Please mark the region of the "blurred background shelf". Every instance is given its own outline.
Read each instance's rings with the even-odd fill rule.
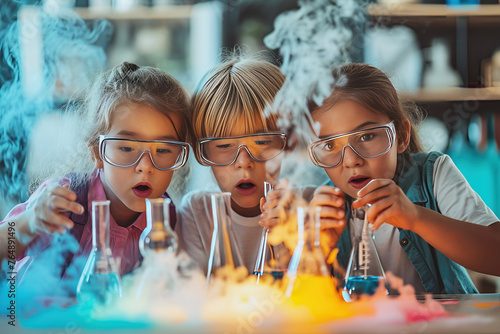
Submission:
[[[464,6],[450,6],[443,4],[427,4],[411,3],[407,4],[401,3],[396,3],[394,4],[371,4],[369,8],[369,14],[373,16],[383,16],[406,17],[447,17],[470,16],[500,16],[500,4]]]
[[[440,102],[463,101],[500,101],[500,87],[469,88],[455,87],[448,88],[423,88],[416,92],[402,95],[406,98],[418,102]]]
[[[103,18],[110,20],[189,20],[191,17],[191,13],[193,9],[193,5],[171,5],[173,6],[155,7],[137,7],[131,10],[123,11],[123,12],[112,9],[99,9],[79,7],[81,8],[75,8],[76,13],[84,20],[91,20]]]

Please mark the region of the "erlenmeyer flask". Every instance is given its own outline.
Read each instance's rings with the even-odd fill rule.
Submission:
[[[289,267],[284,279],[285,293],[285,297],[289,297],[295,306],[305,306],[310,309],[315,319],[323,321],[338,316],[344,316],[346,311],[339,304],[343,302],[335,289],[335,284],[333,278],[330,274],[326,264],[325,258],[320,247],[320,207],[316,208],[314,215],[314,219],[309,218],[308,207],[297,207],[298,241],[292,256]]]
[[[105,304],[121,296],[122,292],[117,266],[109,246],[109,209],[110,201],[104,201],[92,202],[92,243],[93,247],[90,253],[77,287],[77,296],[80,302],[85,302],[91,300],[101,304]]]
[[[170,226],[170,222],[169,209],[171,200],[167,198],[158,198],[154,199],[146,199],[146,207],[147,227],[142,233],[139,240],[139,248],[143,257],[142,268],[142,273],[134,295],[136,299],[143,298],[149,300],[162,294],[170,292],[173,288],[177,267],[175,258],[177,247],[177,236]]]
[[[230,269],[235,269],[244,265],[239,247],[236,240],[232,225],[230,213],[231,201],[231,193],[228,192],[211,194],[212,204],[212,211],[214,227],[212,237],[207,272],[207,283],[209,282],[211,277],[218,268],[227,267]]]
[[[374,242],[372,229],[371,225],[368,221],[365,212],[369,207],[369,204],[363,208],[357,209],[352,209],[355,229],[355,238],[353,244],[344,282],[343,296],[346,301],[353,301],[358,299],[360,295],[365,294],[370,295],[374,294],[381,280],[385,285],[385,274],[381,264],[379,256]],[[361,229],[355,223],[362,223]]]
[[[170,226],[169,208],[170,206],[171,200],[167,198],[156,198],[154,199],[146,199],[146,206],[147,226],[142,233],[139,240],[139,246],[141,254],[145,259],[157,253],[167,251],[175,254],[178,245],[177,236]]]
[[[285,296],[290,297],[295,287],[295,281],[299,277],[314,277],[319,281],[329,281],[330,277],[326,264],[324,256],[320,248],[319,240],[320,238],[320,225],[319,220],[316,222],[310,219],[307,211],[308,207],[298,207],[297,211],[298,237],[298,242],[291,258],[287,274],[289,280]],[[317,214],[318,216],[320,208],[318,207]],[[333,279],[330,286],[333,288]]]
[[[276,280],[282,279],[287,269],[290,259],[290,254],[285,244],[281,242],[280,244],[274,245],[270,244],[268,241],[269,228],[263,228],[262,234],[254,267],[254,274],[257,275],[257,285],[262,275],[269,274]],[[264,182],[264,195],[266,198],[268,193],[272,188],[271,183]]]

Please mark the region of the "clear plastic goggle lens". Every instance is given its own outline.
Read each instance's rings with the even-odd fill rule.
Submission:
[[[282,134],[261,134],[249,136],[228,138],[219,138],[207,139],[200,141],[199,147],[202,156],[205,161],[212,164],[221,165],[229,165],[235,161],[241,149],[245,148],[253,159],[257,161],[264,161],[272,159],[282,152],[286,144],[286,137]]]
[[[311,149],[314,160],[322,167],[333,167],[341,164],[346,147],[349,147],[360,156],[364,158],[373,158],[384,154],[390,150],[393,141],[392,130],[389,126],[384,126],[357,132],[351,134],[322,140],[312,144]]]
[[[101,152],[105,160],[116,166],[123,167],[128,167],[136,164],[146,152],[149,155],[156,168],[161,169],[170,169],[182,166],[185,161],[186,151],[186,146],[180,143],[164,141],[146,142],[130,140],[114,139],[105,139],[102,143],[102,148]]]

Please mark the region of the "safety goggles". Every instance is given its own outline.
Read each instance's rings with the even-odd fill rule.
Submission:
[[[149,154],[150,159],[155,167],[160,170],[174,170],[183,166],[187,160],[189,149],[189,145],[183,142],[154,140],[154,141],[136,140],[112,137],[101,135],[99,138],[99,149],[101,158],[109,164],[119,167],[130,167],[138,163],[145,153]]]
[[[198,154],[201,162],[205,165],[226,166],[235,162],[239,154],[241,148],[245,149],[253,160],[261,162],[269,160],[280,154],[284,149],[286,145],[286,135],[281,133],[259,133],[255,134],[235,137],[228,137],[206,138],[202,139],[197,142],[198,148]]]
[[[320,167],[326,168],[335,167],[341,163],[343,159],[346,147],[349,147],[362,158],[375,158],[388,152],[391,148],[394,142],[396,133],[393,122],[384,125],[340,135],[333,136],[313,142],[308,147],[309,154],[314,164]]]

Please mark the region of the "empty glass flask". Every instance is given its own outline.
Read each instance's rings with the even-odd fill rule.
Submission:
[[[239,267],[244,267],[244,263],[242,257],[232,226],[230,211],[231,205],[231,193],[227,192],[222,193],[215,193],[211,195],[212,203],[212,212],[214,228],[213,230],[209,258],[207,272],[207,283],[210,281],[211,277],[219,268],[226,267],[230,269],[235,269]]]
[[[112,255],[112,252],[109,246],[109,219],[110,215],[109,210],[110,200],[106,201],[97,201],[92,202],[92,244],[93,246],[79,281],[77,288],[77,297],[80,302],[86,302],[91,300],[99,304],[106,304],[111,302],[118,297],[121,297],[122,293],[121,285],[118,271],[118,267]]]

